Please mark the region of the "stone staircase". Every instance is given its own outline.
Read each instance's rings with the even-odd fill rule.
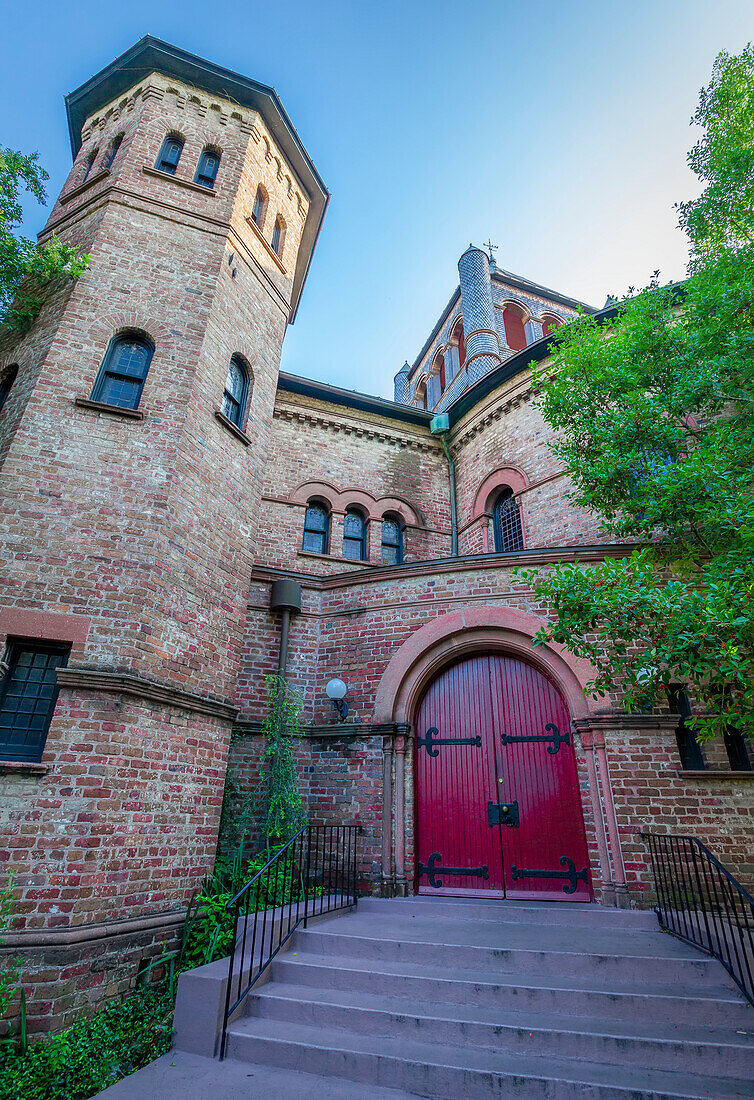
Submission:
[[[403,1095],[450,1098],[595,1098],[613,1099],[754,1097],[754,1014],[718,962],[659,930],[654,913],[606,909],[595,905],[419,898],[403,900],[363,899],[355,911],[297,931],[290,949],[272,962],[270,981],[252,991],[247,1014],[229,1025],[227,1054],[230,1059],[351,1082],[353,1097],[370,1095],[375,1086]]]

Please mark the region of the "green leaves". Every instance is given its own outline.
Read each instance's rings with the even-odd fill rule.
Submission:
[[[621,300],[614,319],[600,321],[585,315],[558,331],[554,357],[535,376],[544,415],[557,434],[553,450],[572,473],[572,501],[602,516],[605,532],[614,539],[648,543],[647,548],[586,570],[573,565],[520,573],[550,607],[555,620],[537,641],[553,640],[593,662],[598,672],[591,688],[599,695],[612,694],[630,709],[645,706],[671,679],[691,686],[704,714],[697,721],[697,733],[708,738],[729,723],[754,731],[754,632],[751,625],[754,584],[754,166],[754,52],[749,46],[738,59],[721,53],[695,119],[705,130],[689,161],[707,186],[701,197],[678,208],[691,245],[691,276],[682,288],[660,285],[657,273],[647,287]]]
[[[266,677],[268,696],[268,708],[264,726],[265,745],[263,759],[267,790],[267,806],[263,830],[270,844],[284,843],[306,823],[306,815],[299,791],[293,749],[300,739],[300,715],[303,704],[301,696],[289,686],[282,676],[271,675]]]
[[[78,279],[90,263],[90,257],[77,252],[75,248],[63,244],[54,234],[42,246],[16,234],[23,216],[20,194],[22,189],[31,194],[43,205],[46,200],[45,183],[49,177],[38,161],[38,154],[25,155],[10,149],[0,147],[0,325],[21,334],[29,330],[41,310],[47,288],[58,279]]]

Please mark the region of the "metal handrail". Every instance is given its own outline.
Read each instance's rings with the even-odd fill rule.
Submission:
[[[754,1005],[754,899],[703,843],[693,836],[672,834],[645,833],[640,834],[649,844],[658,905],[655,909],[660,925],[679,938],[718,958],[747,999]]]
[[[357,835],[361,830],[361,825],[308,825],[299,830],[226,904],[226,912],[233,912],[233,944],[228,963],[227,985],[219,1054],[221,1061],[225,1055],[229,1020],[281,949],[302,923],[306,927],[308,919],[357,904]]]

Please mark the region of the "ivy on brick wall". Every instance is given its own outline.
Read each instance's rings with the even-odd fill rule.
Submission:
[[[301,738],[300,718],[303,702],[301,696],[279,675],[266,676],[267,698],[267,710],[263,730],[265,745],[262,758],[266,793],[266,802],[263,832],[269,846],[274,846],[285,842],[306,824],[307,819],[300,793],[294,751]]]
[[[538,635],[537,644],[553,641],[590,660],[597,670],[591,686],[597,697],[618,690],[630,711],[658,699],[670,682],[684,684],[697,700],[696,735],[705,740],[733,725],[754,734],[754,326],[754,51],[750,45],[739,57],[720,53],[693,120],[703,130],[687,161],[702,185],[702,195],[677,207],[690,247],[689,277],[682,288],[660,285],[657,275],[642,292],[630,291],[608,319],[583,315],[558,331],[554,358],[537,373],[544,416],[557,433],[554,452],[573,473],[573,501],[599,514],[611,536],[646,544],[627,556],[584,569],[574,565],[518,572],[552,611],[552,623]]]

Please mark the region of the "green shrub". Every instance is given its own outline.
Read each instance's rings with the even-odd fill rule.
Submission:
[[[163,981],[158,987],[138,989],[122,1003],[111,1003],[90,1019],[76,1023],[65,1031],[31,1047],[22,1056],[8,1051],[0,1054],[0,1100],[84,1100],[147,1064],[171,1048],[173,1000],[168,983]]]

